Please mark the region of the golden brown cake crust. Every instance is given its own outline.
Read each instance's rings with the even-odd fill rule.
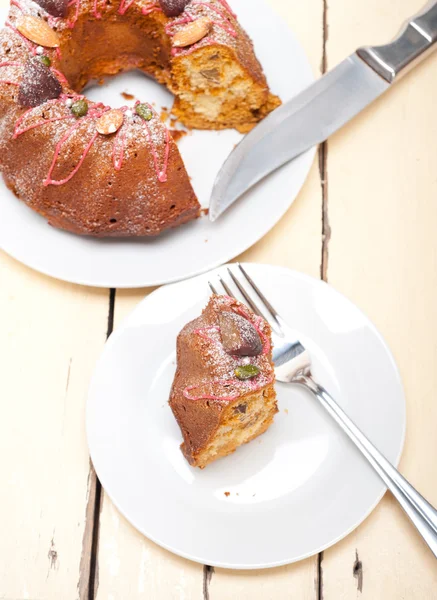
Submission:
[[[69,3],[66,18],[54,18],[33,0],[12,0],[6,27],[0,33],[0,168],[9,187],[20,198],[55,226],[75,233],[97,236],[152,236],[198,217],[200,208],[176,145],[157,115],[147,122],[123,107],[123,126],[113,135],[95,135],[96,122],[108,107],[88,101],[89,111],[74,131],[68,132],[75,122],[66,103],[80,99],[80,91],[89,80],[134,68],[138,68],[151,75],[179,96],[175,109],[181,121],[190,126],[209,128],[235,127],[245,131],[273,107],[267,84],[250,42],[225,0],[190,0],[181,16],[167,18],[156,0],[78,0]],[[195,111],[184,96],[186,81],[183,72],[199,55],[208,62],[213,48],[220,49],[236,62],[239,77],[252,87],[251,101],[239,113],[232,102],[224,103],[217,114]],[[40,53],[50,60],[50,70],[62,86],[62,96],[30,108],[18,105],[19,87],[29,58],[36,58]],[[23,18],[28,16],[44,20],[59,36],[59,48],[40,47],[17,30]],[[188,48],[172,48],[174,34],[201,16],[212,21],[209,34]],[[217,91],[206,70],[200,77],[208,83],[209,89],[194,87],[196,94],[214,97]]]
[[[186,325],[181,331],[177,340],[177,368],[169,400],[170,406],[181,429],[184,441],[182,447],[185,456],[191,464],[196,465],[198,456],[211,440],[226,416],[245,404],[249,398],[262,394],[271,399],[273,403],[272,415],[276,412],[275,394],[273,390],[274,373],[271,357],[271,331],[267,322],[258,317],[243,304],[227,296],[213,295],[208,304],[199,317]],[[243,316],[253,324],[259,332],[263,343],[263,352],[257,356],[245,357],[232,356],[225,352],[220,337],[220,312],[230,311]],[[259,374],[251,380],[241,381],[234,374],[236,367],[248,364],[255,365],[259,370]]]

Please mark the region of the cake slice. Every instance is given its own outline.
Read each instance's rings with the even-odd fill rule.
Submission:
[[[240,302],[227,296],[213,295],[201,315],[182,329],[177,340],[177,369],[171,390],[169,403],[183,435],[182,452],[191,465],[203,468],[213,461],[234,452],[239,446],[250,441],[268,429],[277,411],[276,395],[273,385],[275,380],[271,351],[271,331],[267,322],[256,315]]]

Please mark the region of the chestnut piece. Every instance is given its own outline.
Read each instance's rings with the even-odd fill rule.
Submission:
[[[67,16],[69,0],[36,0],[34,1],[49,14],[54,17],[59,17],[64,18]]]
[[[190,0],[159,0],[159,3],[162,10],[167,17],[175,17],[180,15],[184,11],[185,7],[189,4]]]
[[[18,92],[18,102],[21,106],[28,107],[36,107],[51,99],[56,99],[62,94],[62,87],[58,80],[48,67],[44,65],[38,57],[32,57],[25,62],[23,73]]]
[[[222,342],[225,352],[231,355],[242,356],[256,356],[261,354],[263,349],[262,341],[256,329],[250,321],[239,315],[230,311],[221,311],[219,315],[219,322]]]

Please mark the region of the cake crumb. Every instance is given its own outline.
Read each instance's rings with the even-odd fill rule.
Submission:
[[[286,414],[289,414],[289,412],[287,408],[285,408],[284,411]]]
[[[169,130],[175,142],[178,143],[182,137],[186,135],[187,133],[186,131],[182,130],[171,129]]]
[[[135,99],[135,97],[134,95],[127,92],[121,92],[121,95],[125,100],[130,101]]]
[[[226,491],[228,492],[224,492],[224,494],[226,497],[230,496],[230,492]]]
[[[200,214],[203,216],[207,216],[209,213],[209,208],[201,208],[200,210]]]

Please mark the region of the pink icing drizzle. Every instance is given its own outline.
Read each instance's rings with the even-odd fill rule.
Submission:
[[[75,122],[73,126],[68,129],[56,146],[54,156],[46,180],[43,182],[45,186],[52,185],[61,185],[68,182],[77,172],[83,163],[98,135],[96,131],[86,146],[78,162],[73,171],[65,178],[61,180],[53,180],[52,174],[62,147],[68,140],[81,123],[88,119],[97,119],[110,109],[101,103],[96,103],[86,116]],[[166,173],[168,164],[170,136],[169,131],[165,129],[166,142],[164,156],[164,161],[162,169],[159,168],[158,152],[149,128],[145,122],[147,138],[150,143],[153,158],[157,177],[160,182],[164,182],[168,179]],[[26,132],[53,122],[65,120],[75,120],[75,117],[71,114],[41,120],[25,127],[21,127],[26,118],[35,108],[30,108],[21,115],[16,122],[14,130],[13,139],[15,139]],[[122,167],[124,157],[126,133],[125,132],[125,124],[124,122],[114,137],[112,155],[112,159],[115,170],[119,171]],[[62,94],[59,99],[50,100],[45,103],[49,106],[60,102],[64,103],[66,99],[72,97]],[[18,63],[0,63],[0,66],[22,66]],[[78,95],[73,97],[76,100],[83,98],[84,96]],[[122,107],[123,114],[129,107]]]
[[[218,2],[220,2],[224,8],[224,9],[230,13],[232,17],[236,18],[237,16],[233,10],[232,10],[227,1],[228,0],[218,0]]]
[[[22,12],[23,12],[23,9],[19,2],[16,0],[11,0],[10,3],[11,6],[15,6],[17,8]]]
[[[94,0],[93,5],[93,14],[96,19],[100,19],[102,18],[102,14],[98,11],[98,1],[100,0]]]
[[[114,138],[113,148],[112,153],[112,157],[113,163],[115,170],[119,171],[122,166],[124,158],[125,142],[126,138],[125,131],[123,125],[122,125],[116,134]],[[128,108],[123,106],[121,109],[124,114]]]
[[[32,54],[35,55],[36,53],[36,45],[35,45],[22,34],[8,21],[4,24],[8,27],[22,39],[28,47]]]
[[[198,335],[203,338],[207,340],[218,344],[219,342],[208,335],[209,332],[212,331],[219,332],[220,328],[217,326],[212,326],[210,327],[202,328],[194,330],[194,332],[193,333]]]
[[[194,396],[189,393],[191,390],[201,388],[203,384],[195,384],[191,386],[187,386],[183,391],[184,398],[195,401],[202,399],[221,401],[231,401],[237,399],[241,394],[241,390],[247,390],[247,392],[253,392],[260,388],[270,384],[274,381],[274,377],[272,374],[269,378],[264,377],[261,384],[259,380],[261,373],[252,380],[241,381],[233,379],[229,380],[225,380],[217,379],[203,385],[231,385],[240,388],[240,390],[229,396],[218,396],[211,394],[202,394]]]
[[[2,83],[12,85],[19,86],[19,83],[4,79],[0,79],[0,83]]]
[[[241,381],[237,379],[224,380],[219,379],[186,387],[183,392],[184,397],[190,400],[196,400],[205,399],[221,401],[232,401],[239,397],[242,389],[246,389],[249,391],[254,391],[272,383],[274,379],[274,374],[267,378],[261,373],[252,379]],[[263,331],[261,327],[263,319],[255,315],[252,319],[251,316],[242,306],[234,306],[235,300],[229,296],[222,296],[227,300],[227,304],[236,312],[252,323],[263,341],[263,349],[262,354],[264,355],[270,352],[271,346],[269,338]],[[206,385],[231,385],[241,389],[230,396],[217,396],[210,394],[204,394],[193,396],[188,392]],[[221,345],[219,341],[208,335],[211,331],[220,332],[220,327],[216,326],[195,329],[193,333],[210,342]]]
[[[134,2],[136,0],[121,0],[118,11],[118,13],[122,15],[126,13],[126,12],[129,8]]]
[[[76,9],[72,19],[68,23],[68,27],[73,29],[77,21],[80,8],[80,0],[71,0],[68,5],[69,7],[75,4]],[[130,7],[134,4],[135,0],[121,0],[117,13],[124,15]],[[152,12],[157,11],[161,11],[160,5],[153,3],[142,8],[142,14],[146,15]],[[102,13],[98,9],[99,0],[93,0],[93,14],[96,19],[102,19]]]
[[[158,155],[155,144],[152,141],[149,126],[145,124],[149,140],[152,146],[152,153],[154,161],[156,173],[159,181],[163,183],[167,181],[167,172],[169,153],[169,149],[170,135],[168,129],[165,130],[166,141],[165,144],[164,160],[163,165],[161,170],[159,169],[158,160]]]
[[[252,320],[251,316],[240,306],[233,307],[232,305],[236,302],[232,297],[225,295],[221,296],[226,299],[230,307],[238,313],[252,323],[263,341],[263,350],[262,354],[266,354],[270,352],[271,346],[270,341],[268,336],[266,336],[261,327],[263,320],[260,316],[254,315],[254,319]]]
[[[227,20],[227,15],[215,6],[210,3],[198,0],[193,2],[193,5],[205,6],[217,13],[224,21],[212,21],[213,24],[223,29],[232,36],[234,37],[238,36],[236,31]]]
[[[155,4],[153,3],[142,8],[142,13],[143,15],[147,15],[153,12],[158,11],[162,12],[162,11],[161,7],[157,4]]]
[[[44,125],[51,122],[59,121],[73,118],[75,117],[64,116],[62,117],[56,117],[48,119],[45,119],[40,122],[24,128],[20,130],[16,128],[14,132],[13,139],[15,139],[24,133],[31,130]],[[27,114],[28,110],[26,113],[23,114]],[[32,110],[34,109],[29,109]],[[17,123],[18,125],[18,120]]]
[[[221,28],[233,37],[237,37],[237,32],[228,19],[227,15],[213,4],[202,0],[194,0],[191,5],[204,6],[215,12],[220,16],[222,20],[216,20],[212,21],[213,25]],[[184,16],[167,24],[164,31],[170,36],[174,36],[175,34],[174,28],[180,25],[187,24],[197,19],[186,13]],[[187,48],[172,48],[171,52],[172,56],[177,56],[183,53],[192,52],[198,48],[201,45],[209,44],[215,42],[209,35],[193,45],[187,51]],[[230,15],[235,18],[236,16],[229,6],[226,0],[217,0]]]
[[[187,14],[185,15],[179,19],[173,21],[166,24],[165,29],[166,34],[170,36],[173,36],[175,32],[173,30],[175,27],[192,22],[195,20],[191,15]]]
[[[164,159],[162,169],[159,168],[158,155],[157,149],[152,137],[149,125],[146,120],[144,123],[147,138],[150,144],[156,172],[157,176],[159,182],[164,183],[167,181],[167,172],[169,155],[170,143],[170,136],[169,132],[167,128],[165,130],[165,142]],[[157,114],[151,105],[146,104],[149,109],[153,111],[156,118]],[[136,106],[140,103],[138,101],[135,106]]]
[[[60,20],[60,17],[55,17],[51,15],[48,15],[48,25],[49,23],[50,27],[54,27],[56,25],[57,25]]]
[[[0,67],[4,67],[13,66],[21,67],[23,66],[19,63],[17,62],[12,62],[8,61],[0,63]],[[13,80],[0,79],[0,83],[3,83],[11,85],[19,86],[19,83],[12,81]]]
[[[77,172],[81,166],[98,135],[97,130],[93,135],[91,139],[86,146],[77,164],[70,174],[65,178],[61,180],[53,180],[51,177],[53,171],[56,165],[57,159],[64,143],[69,139],[75,130],[80,126],[80,122],[74,124],[61,139],[56,146],[54,156],[47,178],[43,183],[44,186],[53,185],[62,185],[70,180]]]
[[[74,28],[75,25],[77,21],[79,13],[80,1],[81,0],[71,0],[68,5],[68,7],[75,5],[75,12],[72,19],[68,21],[67,25],[70,29]]]
[[[122,166],[124,158],[125,140],[125,133],[121,127],[114,138],[112,157],[113,163],[115,170],[119,171]]]
[[[70,174],[65,178],[61,180],[56,180],[52,179],[52,174],[57,162],[58,157],[63,145],[71,136],[74,132],[81,124],[85,119],[89,118],[93,119],[98,118],[110,108],[103,107],[102,103],[97,103],[88,113],[87,117],[80,119],[71,127],[67,131],[56,146],[54,155],[47,178],[43,183],[44,186],[53,185],[57,186],[62,185],[72,179],[83,163],[94,142],[98,135],[97,131],[95,132],[86,146],[77,164]]]
[[[171,52],[172,56],[177,56],[184,53],[187,54],[191,53],[196,50],[196,49],[202,45],[214,44],[214,40],[209,36],[203,38],[198,42],[192,45],[191,45],[188,50],[185,46],[180,48],[176,47],[172,48]]]
[[[57,76],[57,77],[60,82],[65,85],[68,85],[68,82],[66,78],[62,72],[57,69],[53,67],[52,66],[50,70]]]

